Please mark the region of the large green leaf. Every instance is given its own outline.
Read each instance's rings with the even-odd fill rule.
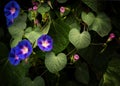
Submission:
[[[24,34],[24,30],[26,27],[26,23],[27,15],[25,14],[21,14],[23,15],[19,15],[14,21],[13,25],[8,28],[9,32],[11,35],[13,39],[11,43],[11,47],[15,47],[19,41],[21,41]]]
[[[33,47],[36,47],[37,46],[37,40],[42,34],[48,34],[50,28],[50,25],[51,25],[51,21],[48,21],[41,29],[37,27],[36,28],[28,27],[28,28],[26,28],[26,30],[25,30],[25,37],[28,39],[29,39],[32,44],[34,44],[34,46]],[[34,43],[35,43],[35,44]]]
[[[92,25],[89,29],[96,31],[101,37],[103,37],[107,35],[108,35],[108,34],[111,30],[112,29],[110,19],[107,17],[108,16],[103,13],[99,13],[95,19]]]
[[[0,42],[0,56],[1,58],[0,59],[3,58],[7,57],[8,53],[8,49],[6,45],[4,43]]]
[[[44,34],[48,34],[50,28],[51,22],[51,20],[49,21],[42,27],[42,31],[40,31]]]
[[[69,29],[75,28],[80,29],[80,27],[79,23],[78,23],[73,15],[70,16],[69,16],[65,19],[65,23],[71,28]]]
[[[81,17],[84,22],[89,26],[92,24],[95,18],[94,14],[91,12],[88,13],[82,12]]]
[[[75,74],[76,80],[82,83],[87,84],[88,84],[89,80],[89,74],[87,64],[83,63],[81,63],[81,65],[76,68]]]
[[[74,28],[70,30],[69,35],[69,39],[72,44],[78,49],[82,49],[83,48],[88,47],[91,41],[91,39],[90,35],[88,31],[83,31],[81,34],[80,31],[78,29]]]
[[[28,68],[25,66],[28,64],[22,63],[17,66],[14,66],[9,63],[7,59],[8,58],[4,58],[7,60],[4,60],[4,61],[0,63],[0,78],[1,76],[0,81],[0,85],[3,86],[19,86],[20,79],[21,81],[23,78],[23,76],[24,78],[27,72],[28,72]]]
[[[120,84],[120,59],[118,58],[113,58],[108,65],[108,66],[107,70],[103,76],[103,80],[102,78],[101,82],[99,86],[119,86]]]
[[[61,70],[65,67],[67,63],[67,59],[65,54],[63,53],[59,53],[56,57],[54,53],[55,52],[49,52],[51,53],[47,53],[45,57],[45,65],[50,72],[52,73],[56,73]]]
[[[25,32],[25,37],[33,44],[35,45],[32,47],[36,47],[37,45],[37,40],[42,34],[42,32],[40,32],[39,28],[35,28],[33,31],[31,27],[28,27]]]
[[[68,36],[69,30],[70,30],[69,26],[66,25],[63,21],[59,20],[55,21],[53,21],[51,27],[49,31],[49,35],[53,38],[53,43],[54,41],[53,46],[53,51],[56,53],[60,52],[66,48],[69,43]]]
[[[45,86],[45,84],[44,80],[41,76],[37,76],[33,81],[29,78],[27,77],[25,77],[21,80],[20,85],[21,86]]]
[[[38,7],[38,12],[42,14],[43,14],[49,11],[50,9],[50,8],[47,4],[43,4]]]
[[[13,24],[13,25],[8,28],[9,32],[12,36],[12,38],[17,38],[20,37],[21,39],[24,33],[24,29],[26,28],[26,21],[27,17],[26,14],[24,14],[19,16],[15,19],[15,20]]]
[[[93,10],[93,11],[98,12],[98,4],[97,0],[82,0],[85,4]]]
[[[23,38],[18,38],[20,37],[16,38],[12,40],[10,46],[11,44],[11,48],[15,47],[22,39]]]

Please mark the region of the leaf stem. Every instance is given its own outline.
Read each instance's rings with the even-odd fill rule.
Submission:
[[[76,50],[76,48],[75,48],[69,52],[66,56],[68,56]]]
[[[43,76],[48,70],[46,70],[39,76]]]
[[[104,45],[104,43],[92,43],[89,45]]]

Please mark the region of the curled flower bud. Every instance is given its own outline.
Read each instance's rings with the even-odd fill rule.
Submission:
[[[114,33],[110,33],[109,37],[107,41],[108,42],[109,42],[115,38],[115,34]]]
[[[33,6],[33,10],[37,10],[38,8],[38,6]]]
[[[60,7],[60,12],[63,13],[65,12],[65,7]]]
[[[76,61],[80,58],[78,54],[75,54],[73,57],[74,60]]]
[[[114,39],[115,38],[115,34],[113,33],[111,33],[109,37],[110,39]]]

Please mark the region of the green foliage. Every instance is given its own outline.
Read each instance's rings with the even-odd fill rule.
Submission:
[[[91,12],[88,13],[82,12],[81,17],[84,22],[89,26],[94,22],[95,17],[93,13]]]
[[[47,53],[45,57],[45,64],[48,70],[52,73],[56,73],[63,69],[66,65],[67,63],[67,59],[65,54],[63,53],[59,53],[56,57],[54,52],[49,52],[51,53]]]
[[[68,0],[56,0],[60,3],[64,3]]]
[[[16,46],[22,39],[23,38],[18,38],[20,37],[13,39],[11,43],[11,48]]]
[[[120,15],[119,8],[119,3],[117,9],[115,2],[111,4],[112,1],[106,2],[99,0],[30,0],[26,0],[23,2],[19,1],[21,9],[19,16],[15,18],[13,24],[8,28],[8,32],[5,25],[0,25],[0,86],[99,86],[120,86],[120,58],[119,60],[120,55],[118,55],[120,50],[120,36],[119,13]],[[22,39],[26,39],[30,41],[32,45],[33,51],[30,57],[26,59],[21,61],[19,65],[15,66],[11,65],[8,60],[8,57],[10,49],[16,46],[20,40],[24,40]],[[39,37],[44,34],[50,35],[53,40],[53,47],[52,51],[46,52],[41,51],[37,45],[37,41]],[[65,13],[60,12],[60,7],[65,7]],[[4,13],[1,13],[0,17],[2,21],[0,24],[3,23],[5,19],[1,17]],[[80,58],[77,60],[74,55],[78,54]],[[110,36],[111,32],[114,36],[115,33],[115,38]],[[4,4],[0,3],[0,6],[4,6]],[[30,8],[32,10],[25,10]],[[36,3],[30,3],[34,1]],[[37,7],[34,9],[35,5]],[[102,6],[104,8],[102,11]],[[1,12],[1,8],[0,8],[0,11]]]
[[[8,28],[9,32],[11,35],[13,39],[11,43],[11,47],[13,47],[17,45],[19,41],[21,41],[22,38],[24,34],[24,30],[26,27],[26,23],[27,15],[25,14],[20,15],[18,18],[16,18],[13,25]]]
[[[7,47],[4,43],[0,42],[0,57],[3,58],[7,57],[8,53],[8,48]]]
[[[28,40],[29,39],[32,44],[34,44],[33,48],[34,46],[34,49],[37,45],[37,40],[41,35],[46,34],[48,33],[50,28],[51,22],[52,21],[48,21],[44,26],[44,27],[40,29],[39,27],[35,27],[35,28],[30,27],[26,28],[25,33],[24,37],[25,36]]]
[[[38,12],[41,14],[43,14],[49,11],[50,9],[50,8],[47,4],[43,4],[38,7]]]
[[[53,39],[54,42],[53,47],[53,51],[56,53],[58,53],[64,50],[67,46],[69,44],[68,35],[70,28],[61,20],[55,20],[57,21],[52,21],[52,24],[50,28],[49,34]]]
[[[71,28],[69,29],[75,28],[80,29],[80,25],[79,24],[76,20],[72,14],[71,16],[69,16],[65,19],[65,23]]]
[[[28,73],[28,68],[26,68],[26,64],[22,63],[24,64],[21,63],[21,64],[17,66],[12,66],[14,65],[9,64],[8,60],[4,60],[1,65],[0,68],[1,68],[0,73],[0,78],[1,76],[0,81],[1,86],[19,86],[20,79],[21,80],[22,80],[26,73],[27,71]]]
[[[28,77],[24,77],[21,81],[20,86],[45,86],[45,84],[44,80],[41,76],[37,76],[33,81],[29,78]]]
[[[89,73],[87,65],[88,64],[82,63],[78,66],[80,67],[77,67],[75,72],[75,76],[77,80],[78,81],[85,84],[88,84],[89,80]]]
[[[89,29],[96,31],[101,37],[103,37],[107,35],[108,35],[108,34],[111,30],[112,29],[110,19],[106,16],[107,15],[103,13],[99,13],[95,19],[93,23]]]
[[[29,40],[33,45],[34,43],[34,47],[38,46],[37,45],[37,40],[42,34],[39,29],[40,28],[35,28],[33,31],[31,27],[30,27],[26,29],[25,34],[25,36],[28,40],[29,38]]]
[[[98,4],[97,0],[82,0],[87,6],[93,10],[93,11],[98,12]]]
[[[120,79],[119,76],[120,78],[120,61],[119,63],[120,59],[118,58],[113,58],[109,63],[107,70],[104,74],[103,76],[103,80],[101,82],[99,86],[119,86],[120,85],[120,81],[119,83]]]
[[[78,49],[82,49],[83,48],[88,47],[91,41],[91,39],[90,35],[88,31],[83,31],[81,34],[80,31],[78,29],[74,28],[70,30],[69,35],[69,39],[72,44]]]

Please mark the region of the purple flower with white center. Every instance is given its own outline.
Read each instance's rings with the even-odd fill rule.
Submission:
[[[10,51],[8,59],[11,64],[16,66],[17,65],[20,63],[21,59],[20,60],[19,56],[16,51],[17,50],[15,46],[14,48],[11,48],[11,51]]]
[[[22,59],[23,60],[30,56],[30,53],[31,55],[33,48],[32,50],[32,46],[31,43],[27,40],[25,39],[23,40],[18,43],[16,52],[19,54],[21,60]]]
[[[19,14],[20,10],[20,6],[19,5],[16,1],[12,0],[6,4],[4,8],[4,13],[6,18],[10,20],[14,20]]]
[[[43,51],[51,51],[53,47],[53,40],[50,36],[45,34],[46,35],[42,35],[42,36],[38,38],[37,43],[38,47]]]

